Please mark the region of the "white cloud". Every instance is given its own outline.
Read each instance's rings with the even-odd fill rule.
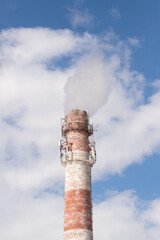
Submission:
[[[55,238],[59,240],[62,239],[63,231],[63,198],[55,194],[44,193],[34,194],[33,196],[29,194],[23,194],[19,192],[15,191],[11,191],[10,189],[5,186],[7,188],[0,188],[1,193],[0,198],[1,216],[0,214],[1,234],[1,239],[8,240],[27,240],[28,238],[32,239],[37,239],[41,240],[45,238],[50,240]]]
[[[109,197],[103,202],[94,206],[94,227],[95,239],[99,239],[106,240],[104,239],[113,240],[119,239],[122,240],[126,240],[128,239],[133,240],[137,239],[146,240],[150,239],[154,240],[158,240],[160,235],[160,219],[158,214],[160,206],[160,199],[154,200],[151,202],[146,202],[137,198],[137,196],[131,191],[125,191],[127,192],[117,193],[114,195]]]
[[[28,64],[32,62],[38,63],[39,62],[45,62],[50,59],[54,57],[59,57],[69,55],[74,51],[78,52],[82,50],[82,47],[86,40],[88,42],[86,34],[84,38],[77,35],[67,29],[63,30],[52,31],[52,30],[45,28],[42,31],[42,28],[34,28],[36,29],[29,28],[23,29],[25,28],[17,29],[11,29],[2,31],[0,36],[1,56],[1,61],[5,62],[8,61],[12,61],[16,64],[20,65],[24,64]]]
[[[152,84],[152,86],[156,89],[160,90],[160,79],[156,79]]]
[[[1,59],[0,78],[0,97],[1,137],[0,141],[1,149],[0,159],[5,170],[1,176],[13,187],[17,187],[24,190],[34,187],[42,187],[43,183],[52,179],[59,180],[62,175],[63,171],[61,170],[61,174],[57,172],[57,167],[63,169],[59,167],[58,151],[58,141],[60,137],[60,119],[63,115],[64,87],[67,78],[70,74],[70,70],[60,70],[59,67],[55,68],[54,64],[58,57],[60,60],[61,55],[73,55],[83,50],[90,39],[89,35],[81,36],[77,36],[68,30],[53,31],[48,29],[25,29],[12,29],[2,32],[0,36]],[[53,57],[53,70],[47,68],[48,61]],[[38,156],[34,155],[32,146],[35,146]],[[12,124],[13,120],[16,123]]]
[[[97,150],[99,155],[95,171],[95,175],[102,178],[102,173],[111,172],[109,173],[121,172],[127,166],[135,162],[140,163],[144,160],[144,156],[152,155],[153,153],[157,151],[158,147],[160,144],[160,126],[159,122],[160,116],[158,109],[160,108],[160,97],[159,92],[153,95],[150,99],[148,104],[142,104],[138,106],[134,105],[135,103],[135,96],[131,97],[131,92],[128,96],[127,90],[124,91],[124,89],[117,85],[117,88],[113,89],[110,95],[108,102],[104,108],[99,111],[99,116],[97,115],[95,121],[101,122],[102,128],[99,133],[102,134],[97,142]],[[105,149],[105,153],[104,155],[103,149]]]
[[[62,211],[57,212],[58,208],[62,208],[63,198],[58,196],[62,189],[64,178],[64,169],[60,166],[58,154],[58,141],[60,137],[60,119],[64,113],[64,87],[67,81],[73,76],[75,72],[79,72],[79,62],[83,60],[85,56],[95,56],[96,52],[101,58],[93,61],[90,70],[86,64],[86,77],[89,69],[94,77],[97,61],[108,70],[108,78],[112,79],[110,91],[107,104],[97,111],[91,120],[100,124],[96,138],[98,161],[94,168],[95,179],[108,174],[121,173],[126,167],[135,162],[141,163],[145,155],[150,155],[155,152],[160,144],[160,117],[159,113],[160,97],[158,81],[155,85],[158,89],[145,104],[143,93],[145,82],[143,74],[133,71],[130,66],[131,51],[130,47],[112,34],[101,37],[88,34],[78,35],[68,30],[55,30],[39,28],[31,29],[10,29],[3,31],[0,35],[0,126],[1,130],[0,147],[0,185],[1,209],[0,224],[3,230],[3,239],[7,240],[43,239],[53,239],[53,231],[57,240],[61,238],[58,219],[63,216]],[[126,210],[126,215],[118,218],[123,224],[120,230],[124,239],[128,239],[125,226],[128,226],[128,234],[133,232],[132,227],[137,230],[137,238],[148,239],[142,236],[141,231],[150,234],[150,239],[158,240],[157,236],[159,229],[147,227],[146,232],[142,227],[138,228],[133,212],[138,211],[134,205],[136,200],[125,193],[114,197],[95,207],[95,215],[102,223],[101,206],[108,206],[110,200],[113,205],[113,214],[118,215],[114,212],[116,198],[120,208],[115,210],[121,213],[121,208]],[[159,201],[157,198],[144,213],[140,223],[146,224],[150,215],[152,222],[159,224],[159,219],[155,212],[159,205]],[[65,67],[61,67],[64,59],[63,57],[69,57],[71,62]],[[54,195],[45,193],[46,189],[52,189]],[[109,224],[110,232],[106,233],[110,238],[113,228]],[[101,237],[101,233],[96,230],[97,239]],[[126,221],[130,215],[131,226]],[[126,204],[130,200],[134,207]],[[101,75],[101,71],[97,75],[97,80]],[[93,99],[96,105],[97,98]],[[113,222],[116,221],[112,215]],[[110,40],[114,38],[114,43]],[[101,229],[99,224],[97,229]]]
[[[91,78],[100,85],[99,80],[101,76],[101,69],[106,69],[107,75],[103,80],[110,79],[111,84],[111,88],[107,104],[97,112],[92,121],[100,124],[96,142],[97,146],[98,158],[97,165],[94,169],[96,177],[101,178],[103,174],[122,172],[123,169],[134,162],[142,162],[143,155],[150,155],[156,151],[160,143],[159,134],[160,127],[159,124],[159,91],[151,97],[147,104],[143,104],[143,87],[145,83],[145,79],[142,74],[135,71],[131,71],[130,67],[131,49],[123,42],[114,36],[114,45],[110,38],[110,33],[106,33],[103,39],[89,34],[77,35],[68,30],[53,30],[40,28],[32,29],[24,29],[22,28],[3,31],[0,36],[1,58],[1,63],[0,74],[1,78],[0,85],[0,95],[1,137],[0,141],[1,151],[1,157],[4,167],[9,166],[1,175],[14,187],[26,189],[34,187],[46,186],[51,179],[61,181],[63,172],[61,169],[61,174],[57,174],[57,166],[59,169],[58,154],[58,140],[60,137],[60,119],[63,115],[64,97],[64,87],[68,79],[73,78],[73,74],[78,73],[77,80],[80,73],[85,80]],[[65,70],[61,69],[61,64],[56,65],[57,58],[61,62],[62,56],[68,56],[72,59],[70,65]],[[103,99],[101,105],[105,104],[107,97],[107,93],[103,85],[103,95],[98,93],[98,96],[92,98],[92,107],[96,108],[99,96]],[[89,65],[83,64],[84,75],[81,70],[81,66],[85,59],[90,56],[102,56],[97,59],[92,57],[92,61],[89,61]],[[90,97],[92,92],[95,93],[95,85],[91,81],[89,85]],[[47,65],[52,58],[52,69],[48,68]],[[85,91],[87,85],[83,83]],[[104,152],[104,148],[107,153],[107,158]],[[73,100],[76,102],[76,95]],[[35,156],[34,151],[39,155]],[[7,162],[3,159],[10,159]],[[51,160],[56,158],[56,162]],[[92,108],[92,112],[96,111]]]
[[[133,46],[137,46],[136,47],[138,46],[139,48],[140,44],[140,43],[139,39],[138,39],[134,37],[130,38],[132,37],[128,38],[129,43]]]
[[[59,240],[63,238],[63,214],[64,208],[63,197],[60,197],[55,194],[51,193],[29,194],[23,194],[16,191],[12,191],[5,186],[1,191],[0,199],[1,203],[1,213],[0,217],[1,229],[1,238],[7,240],[25,240],[29,238],[34,240],[35,239],[43,240],[45,237],[49,240],[55,238]],[[115,240],[118,238],[121,240],[126,240],[130,239],[133,240],[137,239],[148,240],[148,238],[154,240],[159,240],[160,228],[160,220],[159,216],[160,202],[160,198],[149,202],[139,199],[133,191],[126,191],[121,193],[112,193],[111,195],[107,195],[104,201],[93,205],[94,238],[105,240],[106,238],[109,240]]]
[[[71,23],[71,25],[75,28],[80,26],[84,27],[88,27],[92,25],[93,23],[94,17],[90,14],[88,10],[83,10],[83,11],[76,9],[69,9],[69,19]]]
[[[121,15],[120,16],[120,12],[118,8],[114,8],[110,10],[110,14],[114,20],[116,20],[120,19]]]

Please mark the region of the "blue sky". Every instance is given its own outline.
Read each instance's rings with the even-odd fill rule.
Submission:
[[[47,230],[47,239],[62,239],[63,227],[63,202],[64,170],[58,160],[58,141],[60,137],[60,118],[64,116],[66,110],[78,107],[88,111],[92,122],[99,125],[98,130],[95,134],[98,160],[93,169],[94,230],[95,234],[95,239],[114,240],[121,236],[120,240],[126,240],[131,236],[135,239],[148,239],[159,240],[160,228],[160,219],[157,213],[160,208],[159,170],[160,166],[160,122],[160,59],[159,50],[160,34],[159,30],[160,14],[160,4],[158,0],[142,0],[138,1],[116,0],[79,0],[75,1],[67,0],[62,1],[40,0],[0,0],[0,124],[1,132],[0,149],[1,175],[0,184],[2,217],[0,217],[0,223],[3,223],[2,239],[9,240],[44,239]],[[113,228],[113,223],[117,223],[117,232]],[[86,91],[82,93],[85,85]],[[8,228],[12,229],[9,234]]]
[[[134,1],[121,0],[121,1],[116,0],[102,1],[73,1],[69,0],[63,1],[39,1],[37,5],[37,0],[22,1],[24,0],[8,0],[6,1],[0,0],[0,27],[1,29],[13,27],[38,27],[36,26],[50,27],[55,29],[64,28],[72,28],[67,16],[69,16],[69,9],[78,9],[82,11],[87,10],[88,13],[93,16],[93,24],[86,26],[75,28],[79,32],[88,31],[95,34],[100,34],[112,27],[116,33],[123,39],[127,37],[135,37],[140,39],[141,43],[140,49],[136,50],[133,57],[132,66],[139,71],[143,71],[148,80],[159,77],[160,71],[158,63],[159,61],[159,55],[157,49],[159,47],[160,35],[158,30],[160,21],[159,10],[159,2],[155,0],[155,1],[148,0]],[[112,9],[118,10],[118,16],[115,13],[111,14]]]

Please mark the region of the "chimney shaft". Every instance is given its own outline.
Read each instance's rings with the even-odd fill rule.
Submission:
[[[89,136],[93,136],[93,128],[88,122],[88,116],[86,112],[78,110],[73,110],[66,116],[63,122],[62,127],[62,135],[64,138],[61,142],[60,146],[61,154],[60,153],[62,166],[65,166],[65,199],[64,222],[64,240],[93,240],[92,221],[92,211],[91,188],[91,168],[94,164],[96,155],[94,145],[94,141],[89,141]]]

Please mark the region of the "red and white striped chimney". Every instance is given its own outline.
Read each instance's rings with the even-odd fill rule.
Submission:
[[[72,110],[62,121],[62,134],[63,138],[60,142],[60,152],[61,162],[65,169],[65,199],[64,222],[64,240],[93,240],[92,217],[92,210],[91,187],[91,168],[95,162],[96,158],[96,154],[94,142],[93,138],[89,138],[93,135],[93,126],[88,123],[88,116],[86,111]]]

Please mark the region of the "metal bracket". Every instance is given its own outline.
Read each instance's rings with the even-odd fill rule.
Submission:
[[[91,139],[90,140],[90,145],[89,143],[90,147],[91,151],[90,149],[89,159],[92,164],[93,165],[96,161],[96,155],[95,142],[93,138]]]
[[[66,119],[65,118],[61,118],[61,125],[62,137],[65,137],[65,133]]]
[[[66,159],[66,143],[62,138],[60,141],[59,139],[59,143],[60,155],[60,161],[63,166],[65,166],[66,162],[65,163]]]

